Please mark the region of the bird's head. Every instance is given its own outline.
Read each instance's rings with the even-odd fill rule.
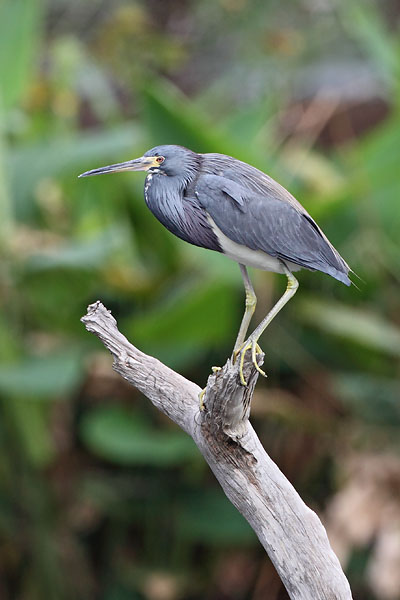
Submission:
[[[199,166],[201,159],[199,155],[184,147],[175,145],[161,145],[153,148],[145,153],[142,157],[124,162],[111,165],[95,169],[83,173],[78,177],[83,177],[108,173],[112,173],[126,171],[147,171],[151,173],[160,173],[169,177],[178,177],[190,181],[194,176]]]

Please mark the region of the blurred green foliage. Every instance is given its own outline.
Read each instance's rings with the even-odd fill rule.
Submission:
[[[299,294],[265,333],[267,382],[260,382],[254,417],[265,446],[309,502],[322,511],[340,485],[340,463],[354,451],[398,453],[400,420],[399,368],[400,188],[398,153],[400,136],[399,45],[389,2],[293,2],[289,11],[273,0],[253,3],[247,0],[135,2],[4,0],[0,4],[0,447],[0,597],[27,600],[89,599],[258,598],[255,571],[243,569],[244,587],[234,595],[222,590],[230,575],[223,568],[225,551],[236,554],[243,546],[255,566],[266,561],[249,527],[226,500],[190,440],[149,407],[146,401],[111,374],[110,360],[78,321],[88,304],[100,298],[118,319],[121,330],[138,346],[204,386],[212,364],[222,364],[230,352],[241,317],[243,293],[238,267],[220,255],[184,245],[160,226],[144,206],[141,175],[126,174],[80,181],[76,175],[90,168],[138,156],[154,144],[179,143],[201,152],[225,152],[268,171],[299,197],[362,280],[349,290],[321,274],[301,272]],[[347,140],[323,138],[336,97],[334,79],[328,86],[328,110],[310,81],[310,68],[324,62],[353,64],[355,89],[359,64],[369,67],[386,109],[371,125],[364,97],[356,110],[366,115],[361,132],[353,124],[350,108],[342,98],[338,129],[347,129]],[[285,284],[279,276],[254,271],[253,276],[259,299],[256,318],[261,318]],[[367,559],[350,563],[355,598],[375,598],[364,582]],[[317,128],[303,128],[307,103],[293,123],[292,109],[305,89],[310,95]],[[272,582],[274,570],[269,566],[262,576]],[[289,395],[275,403],[276,389]]]

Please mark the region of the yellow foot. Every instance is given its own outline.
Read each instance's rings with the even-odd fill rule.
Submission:
[[[265,373],[259,366],[257,362],[256,356],[263,353],[257,341],[250,339],[241,346],[234,354],[234,358],[233,362],[235,362],[238,355],[240,354],[240,359],[239,372],[241,384],[246,387],[247,383],[244,377],[243,370],[245,355],[248,350],[251,350],[252,361],[255,368],[262,376],[267,377]]]
[[[206,390],[206,388],[204,388],[199,394],[198,399],[199,397],[199,405],[200,411],[204,411],[205,407],[204,402],[204,398]]]
[[[205,408],[204,402],[204,398],[206,390],[206,388],[204,388],[199,394],[199,403],[200,411],[203,411]],[[220,371],[221,371],[222,368],[218,366],[213,366],[212,369],[212,371],[214,374]]]

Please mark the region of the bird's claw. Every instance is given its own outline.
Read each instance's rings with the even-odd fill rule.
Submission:
[[[204,398],[206,391],[207,388],[204,388],[199,394],[198,399],[199,397],[199,405],[200,411],[204,411],[205,407],[204,402]],[[221,372],[222,367],[217,366],[213,366],[212,369],[212,371],[214,374],[219,372],[220,370]]]
[[[205,389],[202,389],[198,396],[199,400],[199,408],[201,412],[204,411],[205,407],[204,402],[204,398],[206,391],[207,388],[203,388]]]
[[[257,371],[263,376],[267,377],[266,373],[259,367],[257,360],[257,354],[262,354],[263,352],[256,340],[252,340],[251,338],[246,342],[234,353],[234,357],[233,362],[235,362],[237,357],[240,355],[239,374],[241,383],[243,386],[247,386],[247,383],[244,377],[243,370],[245,355],[248,350],[251,350],[252,362]]]

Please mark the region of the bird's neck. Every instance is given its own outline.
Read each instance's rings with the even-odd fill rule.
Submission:
[[[196,171],[188,169],[178,175],[167,175],[161,170],[154,170],[147,175],[145,182],[145,200],[151,210],[153,210],[151,206],[152,202],[161,202],[165,204],[171,203],[175,204],[183,201],[185,191],[192,186],[197,177]]]
[[[178,222],[184,219],[183,200],[186,182],[181,178],[175,177],[170,177],[160,172],[154,172],[148,174],[145,181],[144,193],[146,204],[153,214],[166,226],[170,228],[168,224]]]
[[[174,175],[159,169],[154,170],[148,174],[146,178],[144,192],[146,204],[156,217],[169,229],[176,233],[176,229],[181,227],[185,220],[184,198],[187,190],[192,188],[197,178],[200,171],[201,159],[200,155],[193,154],[193,160],[187,162],[183,165],[178,174]]]
[[[157,219],[171,232],[178,237],[192,244],[221,252],[219,243],[208,222],[207,217],[197,200],[194,189],[197,177],[197,172],[186,179],[182,176],[174,177],[167,176],[160,173],[150,174],[146,177],[145,190],[145,200],[148,207]]]

